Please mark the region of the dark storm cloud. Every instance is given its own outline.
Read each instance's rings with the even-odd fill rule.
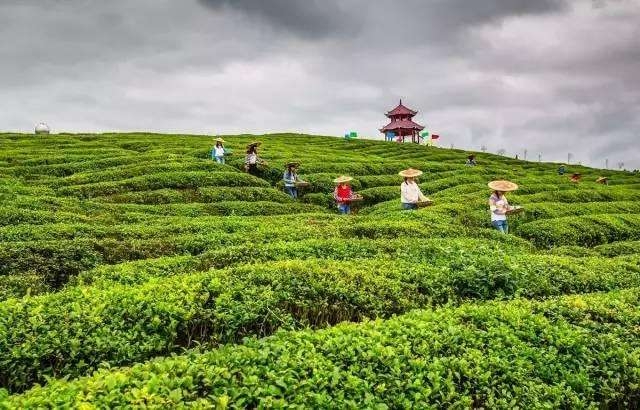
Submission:
[[[197,0],[203,5],[217,12],[232,10],[245,14],[267,24],[275,29],[284,29],[306,38],[314,38],[331,36],[351,32],[355,27],[349,23],[359,24],[349,18],[349,13],[354,11],[342,8],[339,1],[327,0],[307,0],[303,1],[287,0],[272,0],[266,1],[244,0]]]
[[[288,130],[339,135],[351,128],[374,138],[386,119],[383,115],[401,96],[408,105],[420,111],[416,119],[442,135],[442,145],[473,149],[486,145],[492,152],[504,148],[512,156],[527,149],[531,158],[542,152],[544,160],[563,160],[570,151],[577,160],[601,165],[604,157],[640,167],[638,142],[640,126],[640,0],[487,0],[479,1],[457,0],[254,0],[114,0],[102,3],[96,0],[3,0],[0,5],[0,88],[3,92],[0,129],[28,130],[38,121],[48,121],[54,130],[148,130],[178,132],[264,132]]]
[[[406,0],[402,2],[391,0],[352,0],[348,1],[332,0],[274,0],[266,1],[244,0],[198,0],[201,4],[218,12],[229,9],[246,14],[274,28],[288,30],[307,39],[322,38],[330,36],[347,37],[370,26],[393,37],[402,32],[417,34],[420,39],[428,33],[433,34],[440,33],[445,35],[455,32],[464,27],[491,22],[498,22],[502,19],[511,16],[557,12],[563,10],[566,6],[565,0],[487,0],[479,2],[464,0]],[[416,37],[407,37],[404,41],[412,41]]]

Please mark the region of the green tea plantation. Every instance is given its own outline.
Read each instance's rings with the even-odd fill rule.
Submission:
[[[226,146],[234,151],[223,166],[210,159],[213,136],[133,134],[0,135],[0,408],[297,408],[402,409],[406,408],[637,409],[640,404],[640,174],[568,165],[568,173],[582,173],[580,184],[556,173],[558,164],[519,161],[498,155],[476,153],[477,166],[464,166],[468,152],[415,145],[292,134],[225,136]],[[488,181],[507,178],[521,188],[507,196],[511,204],[524,206],[526,212],[509,217],[510,234],[502,234],[490,226]],[[413,211],[401,211],[399,171],[411,167],[424,171],[419,184],[434,205]],[[353,176],[352,187],[363,197],[351,215],[339,215],[333,202],[333,179],[342,174]],[[282,174],[288,161],[300,161],[299,175],[309,183],[296,202],[283,192]],[[254,140],[263,141],[258,153],[268,163],[256,177],[243,171],[245,145]],[[598,176],[608,176],[609,185],[595,183]]]

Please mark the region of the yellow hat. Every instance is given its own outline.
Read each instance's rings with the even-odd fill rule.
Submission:
[[[596,182],[602,182],[608,180],[608,178],[606,177],[600,177],[596,179]]]
[[[225,143],[225,141],[221,138],[217,138],[216,137],[215,142]]]
[[[403,177],[409,177],[414,178],[412,177],[417,177],[423,174],[423,172],[419,170],[411,168],[409,168],[400,172],[399,171],[399,175]]]
[[[332,181],[337,184],[340,184],[352,181],[353,179],[352,177],[346,176],[341,176],[337,178]]]
[[[488,187],[493,190],[496,191],[505,192],[514,191],[518,189],[518,185],[512,182],[504,180],[495,180],[497,181],[492,181],[488,183]]]

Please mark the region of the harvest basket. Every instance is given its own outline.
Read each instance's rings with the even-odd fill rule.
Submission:
[[[514,207],[510,209],[505,213],[508,215],[513,215],[518,214],[524,212],[524,208],[520,206],[514,206]]]

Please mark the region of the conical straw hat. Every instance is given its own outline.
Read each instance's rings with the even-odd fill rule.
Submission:
[[[353,178],[348,176],[341,176],[333,180],[334,183],[339,184],[349,182],[353,180]]]
[[[518,189],[518,185],[512,182],[504,180],[495,180],[497,181],[492,181],[488,183],[488,187],[493,190],[496,191],[505,192],[514,191]]]
[[[225,143],[225,141],[221,138],[217,138],[216,137],[215,142]]]
[[[417,177],[423,174],[423,172],[419,170],[411,168],[410,168],[399,172],[399,174],[400,176],[405,177]]]
[[[598,177],[596,180],[596,182],[600,182],[608,180],[608,178],[606,177]]]

